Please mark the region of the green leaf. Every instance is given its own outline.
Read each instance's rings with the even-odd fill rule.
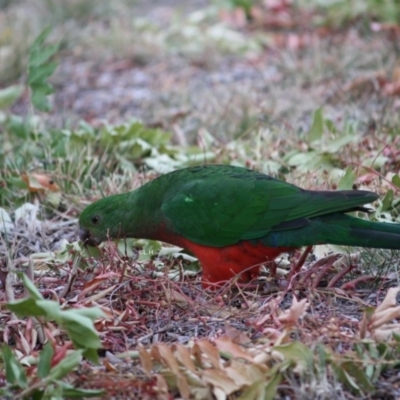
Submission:
[[[65,382],[59,382],[59,386],[60,385],[62,389],[62,393],[65,398],[71,398],[75,399],[91,397],[99,397],[103,394],[105,394],[104,390],[94,389],[82,389],[76,388]]]
[[[286,158],[288,165],[292,166],[296,166],[300,171],[307,171],[321,169],[325,169],[330,170],[333,166],[333,162],[332,157],[328,154],[319,154],[315,151],[311,151],[306,153],[295,153],[291,154],[288,158]]]
[[[263,399],[263,400],[267,398],[265,395],[266,389],[267,384],[263,381],[255,381],[236,399],[239,400],[246,400]],[[276,394],[275,392],[274,395]],[[273,396],[272,399],[274,398]]]
[[[345,172],[345,173],[340,180],[338,185],[338,189],[341,190],[348,190],[352,189],[355,181],[355,175],[353,171],[350,167],[348,167]]]
[[[306,370],[313,362],[313,352],[307,347],[303,344],[299,342],[294,342],[287,344],[278,346],[274,346],[274,350],[279,352],[284,356],[286,360],[293,362],[297,365],[303,370]]]
[[[84,316],[78,314],[72,310],[68,310],[63,313],[63,319],[62,324],[64,328],[67,332],[71,339],[78,348],[85,348],[83,349],[92,348],[98,349],[101,345],[101,343],[98,334],[94,327],[92,320]]]
[[[97,362],[98,358],[96,350],[101,347],[101,342],[92,320],[105,316],[100,309],[94,307],[90,308],[63,310],[57,302],[48,300],[44,300],[33,284],[24,274],[20,274],[21,278],[32,297],[8,303],[7,307],[20,316],[40,316],[44,317],[48,320],[54,320],[65,330],[76,347],[88,352],[84,354],[93,362]],[[42,363],[45,365],[45,358]],[[46,352],[43,357],[47,356]]]
[[[37,300],[43,300],[43,298],[41,294],[33,282],[29,279],[27,275],[23,273],[19,273],[18,276],[23,282],[24,285],[27,290],[32,297]]]
[[[23,86],[19,85],[13,85],[15,86],[10,86],[1,90],[0,91],[0,109],[4,109],[10,107],[21,95],[23,91]]]
[[[277,389],[283,378],[281,373],[276,373],[270,381],[269,380],[265,388],[263,400],[272,400],[276,398],[276,395]]]
[[[382,201],[382,208],[381,210],[382,212],[387,211],[391,208],[393,201],[394,197],[394,193],[392,189],[391,189],[389,190],[388,190],[385,196]]]
[[[45,86],[47,91],[49,95],[50,94],[52,89],[52,86],[47,83],[47,87],[45,80],[52,75],[55,70],[57,66],[57,62],[52,62],[45,65],[35,68],[30,71],[28,79],[28,83],[32,86],[36,84],[40,87],[41,85]]]
[[[349,384],[350,382],[349,376],[353,377],[353,382],[350,383],[356,382],[355,388],[357,387],[365,392],[373,390],[374,386],[367,375],[366,372],[353,362],[344,362],[341,366],[347,374],[347,379],[349,379]]]
[[[97,349],[84,349],[83,352],[83,356],[88,360],[95,364],[99,364],[99,358],[98,354]]]
[[[398,175],[394,175],[392,178],[392,183],[399,188],[400,188],[400,176]]]
[[[104,390],[88,389],[84,389],[76,388],[65,382],[59,382],[60,387],[61,385],[63,396],[66,398],[80,398],[95,397],[100,396],[104,394]]]
[[[31,100],[36,109],[40,111],[50,111],[51,107],[49,102],[46,96],[52,93],[53,93],[53,89],[51,85],[47,84],[34,84],[31,86],[32,92]]]
[[[49,111],[51,108],[47,98],[49,94],[53,93],[54,89],[47,81],[47,80],[54,72],[57,66],[56,62],[51,61],[51,59],[57,52],[60,44],[45,45],[44,43],[52,29],[48,27],[42,31],[40,35],[36,38],[30,49],[28,65],[28,74],[27,81],[31,90],[31,102],[36,109],[42,111]]]
[[[41,378],[45,378],[49,375],[51,367],[51,361],[54,353],[53,348],[50,342],[47,342],[41,351],[38,363],[38,376]]]
[[[58,45],[60,44],[52,44],[54,45],[49,45],[45,47],[41,47],[39,51],[37,51],[31,52],[31,56],[29,62],[29,66],[30,68],[34,68],[43,65],[50,60],[50,58],[54,56],[58,51],[60,46]]]
[[[320,139],[322,138],[324,131],[324,121],[322,108],[318,108],[314,113],[312,126],[311,127],[307,135],[308,139],[310,143]]]
[[[374,168],[376,169],[380,168],[388,161],[388,157],[381,155],[379,156],[368,157],[364,159],[363,160],[362,165],[370,168]]]
[[[336,127],[332,120],[328,119],[325,119],[324,122],[325,126],[330,133],[336,134],[338,132]]]
[[[98,308],[90,308],[92,309],[68,310],[64,311],[62,315],[62,326],[67,332],[71,340],[77,348],[84,349],[84,356],[94,363],[98,363],[98,356],[97,351],[101,346],[101,342],[92,320],[96,318],[104,316],[104,314]]]
[[[345,136],[341,136],[335,139],[328,142],[324,147],[324,151],[331,154],[334,154],[338,152],[346,145],[350,143],[354,142],[358,139],[357,136],[353,135],[347,135]]]
[[[24,140],[28,139],[29,136],[31,132],[31,120],[28,118],[23,118],[19,116],[15,115],[10,115],[7,122],[7,129],[14,135],[20,139],[24,139]]]
[[[51,370],[49,376],[48,374],[48,379],[55,380],[62,379],[66,375],[72,371],[80,364],[82,357],[82,350],[76,350],[69,354],[55,366]]]
[[[49,320],[55,320],[58,322],[60,319],[60,306],[56,302],[48,300],[35,300],[33,297],[19,300],[13,302],[7,303],[7,308],[8,308],[19,316],[22,317],[32,316],[41,317],[45,317]]]
[[[64,315],[69,315],[71,312],[73,318],[77,315],[88,318],[92,320],[105,317],[104,313],[103,312],[100,308],[96,307],[92,307],[88,308],[83,308],[66,310],[64,311]]]
[[[339,370],[340,366],[337,371],[338,373],[339,380],[343,383],[350,389],[356,392],[356,393],[360,393],[361,392],[361,388],[357,385],[357,383],[353,378],[345,369]]]
[[[22,366],[15,356],[14,354],[8,345],[4,345],[1,347],[2,357],[5,365],[6,375],[6,379],[9,384],[13,385],[17,385],[21,388],[27,388],[27,380],[25,372]]]
[[[40,52],[42,45],[51,32],[52,28],[49,26],[42,30],[42,31],[36,38],[31,46],[30,53],[33,53],[34,56]],[[31,60],[33,58],[35,58],[31,56]]]
[[[24,299],[11,302],[7,303],[7,308],[16,314],[21,317],[28,316],[43,316],[43,310],[39,307],[36,305],[36,301],[34,299],[30,298],[28,299]]]

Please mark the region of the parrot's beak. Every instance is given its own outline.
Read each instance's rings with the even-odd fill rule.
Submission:
[[[85,246],[89,246],[96,247],[102,242],[97,238],[90,235],[92,234],[88,230],[80,228],[79,231],[79,236],[80,240],[84,243]]]

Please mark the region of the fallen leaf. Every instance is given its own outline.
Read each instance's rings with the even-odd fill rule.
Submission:
[[[184,366],[189,370],[194,373],[197,373],[196,368],[192,359],[192,357],[189,351],[186,347],[181,344],[177,343],[175,349],[176,347],[176,354],[177,358],[182,364]]]
[[[224,370],[218,370],[211,368],[213,369],[206,369],[203,373],[202,377],[205,382],[210,384],[216,388],[222,390],[225,395],[229,395],[241,388],[241,385],[235,382],[228,376]],[[215,395],[215,390],[214,393]]]
[[[157,343],[152,347],[151,354],[152,356],[163,363],[163,364],[168,366],[175,375],[179,375],[180,372],[178,363],[174,356],[172,351],[170,347],[168,345],[161,343]]]
[[[229,366],[225,368],[227,375],[237,384],[241,386],[247,386],[251,385],[257,381],[261,380],[265,377],[263,373],[260,368],[255,365],[251,365],[239,362],[233,360]]]
[[[384,299],[380,305],[375,309],[375,314],[389,309],[396,306],[396,297],[400,290],[400,287],[392,287],[394,288],[389,288],[389,289]]]
[[[232,339],[226,336],[223,336],[216,339],[215,338],[215,343],[218,349],[222,352],[227,353],[236,358],[240,358],[251,362],[253,361],[253,357],[246,352],[241,346],[233,342]]]
[[[227,323],[225,325],[225,330],[226,336],[227,336],[232,339],[235,343],[242,344],[247,344],[251,342],[250,338],[244,333],[235,328]]]
[[[282,315],[278,317],[279,322],[280,322],[284,325],[296,325],[301,316],[303,315],[307,308],[308,308],[309,304],[307,301],[307,299],[303,299],[299,301],[297,299],[294,295],[293,297],[292,304],[290,308],[290,309],[284,311]]]
[[[373,337],[375,340],[383,342],[386,341],[394,334],[400,335],[400,324],[393,324],[391,325],[387,325],[377,329],[373,331]]]
[[[33,193],[42,192],[47,190],[52,191],[60,191],[59,187],[50,176],[44,174],[40,174],[36,173],[28,174],[25,173],[21,175],[22,180],[27,184],[29,192]]]
[[[394,319],[400,318],[400,306],[397,306],[396,299],[397,295],[400,291],[400,287],[396,287],[389,289],[383,301],[375,310],[368,321],[368,314],[365,312],[360,329],[360,333],[361,337],[365,337],[366,330],[367,328],[373,337],[378,340],[385,340],[394,333],[400,333],[400,324],[389,323]]]
[[[153,365],[150,354],[147,351],[143,346],[139,344],[137,348],[142,367],[144,371],[148,377],[151,377],[152,369],[153,369]]]
[[[217,347],[212,344],[209,340],[205,339],[196,342],[193,349],[195,353],[199,354],[200,352],[201,356],[201,359],[204,360],[204,359],[203,355],[207,356],[206,361],[207,361],[216,369],[220,369],[221,367],[221,363],[219,351]]]
[[[118,371],[117,368],[114,367],[110,362],[110,361],[105,358],[103,360],[103,366],[105,367],[106,371],[111,372],[116,372]]]

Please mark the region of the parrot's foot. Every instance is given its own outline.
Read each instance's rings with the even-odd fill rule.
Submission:
[[[320,284],[330,271],[339,265],[340,270],[324,286],[329,288],[333,287],[347,274],[357,268],[357,263],[353,262],[349,262],[343,263],[340,259],[344,256],[341,254],[331,254],[320,259],[310,266],[308,270],[304,272],[297,272],[295,275],[291,274],[288,287],[292,288],[296,286],[316,288],[322,285]],[[304,252],[300,259],[304,258]],[[299,280],[295,280],[296,276]],[[307,247],[306,251],[309,251]]]
[[[382,280],[386,280],[389,278],[385,277],[380,277],[369,275],[365,276],[359,276],[359,277],[348,282],[347,282],[340,287],[343,290],[355,290],[357,285],[357,284],[365,282],[374,281],[378,279]]]
[[[297,261],[296,265],[293,267],[292,267],[290,272],[289,279],[293,276],[297,274],[301,269],[305,262],[308,256],[312,250],[313,246],[307,246],[305,250],[303,252],[300,257]]]

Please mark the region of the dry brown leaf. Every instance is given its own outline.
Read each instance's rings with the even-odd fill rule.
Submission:
[[[215,338],[215,343],[218,348],[221,352],[225,352],[231,355],[236,358],[241,358],[248,361],[253,362],[253,357],[246,352],[241,346],[233,342],[232,339],[226,336],[223,336],[216,339]]]
[[[216,369],[220,369],[221,367],[221,363],[219,351],[217,347],[213,345],[208,339],[197,340],[196,342],[193,349],[196,354],[196,348],[198,349],[197,353],[202,355],[201,356],[201,360],[207,361]],[[208,357],[204,360],[204,359],[204,354]]]
[[[282,333],[281,331],[275,328],[270,327],[266,327],[262,332],[265,336],[267,338],[275,342],[281,337]]]
[[[102,362],[103,364],[103,365],[108,372],[116,372],[118,371],[117,368],[115,368],[107,358],[104,358]]]
[[[400,286],[395,288],[390,288],[381,304],[376,308],[369,321],[365,314],[363,318],[360,329],[360,336],[365,337],[366,333],[366,329],[368,329],[373,337],[378,340],[385,340],[394,333],[400,333],[400,324],[389,324],[393,319],[400,318],[400,306],[396,306],[396,297],[400,290]],[[365,327],[366,323],[368,327]]]
[[[69,350],[73,347],[71,342],[67,342],[62,346],[57,346],[54,342],[53,345],[54,353],[53,357],[51,361],[51,366],[54,367],[54,366],[59,364],[67,355]]]
[[[43,192],[47,190],[52,191],[59,191],[60,189],[59,187],[50,176],[43,174],[35,173],[27,174],[25,173],[21,175],[22,180],[26,183],[30,192],[34,193],[39,192]]]
[[[106,297],[107,294],[113,291],[117,285],[113,285],[87,298],[83,301],[83,304],[87,304],[91,302],[95,302],[105,297]]]
[[[290,309],[284,311],[282,315],[278,317],[278,321],[284,325],[296,325],[301,316],[303,315],[307,308],[308,308],[309,304],[307,301],[307,299],[303,299],[299,301],[297,300],[296,296],[293,296],[292,304],[290,308]]]
[[[166,289],[165,295],[167,300],[173,302],[188,304],[189,302],[188,298],[181,293],[173,289],[168,289],[167,291]]]
[[[151,354],[152,356],[163,364],[168,366],[175,375],[179,375],[180,373],[178,362],[176,360],[170,347],[167,345],[163,343],[157,343],[152,347]]]
[[[387,311],[382,311],[378,313],[374,313],[371,319],[371,322],[370,327],[373,331],[375,329],[380,328],[385,324],[389,323],[392,320],[400,317],[400,306],[393,308],[385,310]]]
[[[260,368],[255,365],[251,365],[240,362],[233,360],[229,366],[225,368],[226,373],[235,383],[241,386],[248,386],[259,380],[265,379],[265,375],[262,372]]]
[[[31,352],[31,348],[23,333],[22,333],[20,329],[18,329],[19,338],[21,350],[23,349],[25,355],[29,355]]]
[[[359,332],[360,336],[362,339],[366,337],[367,332],[368,328],[368,317],[367,313],[364,313],[361,321],[359,327]]]
[[[138,351],[141,364],[144,371],[148,377],[151,377],[152,372],[153,368],[153,363],[150,355],[147,351],[143,346],[139,344],[137,348]]]
[[[392,325],[387,325],[377,329],[373,331],[373,338],[378,341],[385,341],[387,340],[394,334],[400,335],[400,324],[394,324]]]
[[[108,280],[110,276],[106,277],[97,277],[85,283],[84,287],[80,293],[78,294],[77,299],[79,300],[83,298],[89,293],[95,290],[103,281]],[[112,275],[116,276],[118,275],[114,273],[106,274],[107,275]]]
[[[156,358],[157,357],[163,364],[168,366],[171,371],[176,375],[177,381],[177,385],[180,393],[183,399],[190,399],[190,389],[186,377],[182,374],[180,370],[179,365],[171,349],[171,347],[163,343],[158,343],[153,346],[151,351],[151,355]]]
[[[227,336],[232,339],[235,343],[242,344],[247,344],[251,343],[251,339],[244,333],[235,328],[227,323],[225,325],[225,330],[226,336]]]
[[[389,288],[387,293],[384,299],[380,305],[376,308],[374,314],[376,314],[391,308],[396,307],[397,302],[396,301],[396,297],[400,290],[400,287],[392,287],[394,288]]]
[[[190,399],[191,395],[190,388],[186,378],[182,373],[181,373],[177,375],[177,385],[180,393],[183,399],[187,400]]]
[[[207,369],[203,371],[202,377],[205,382],[211,384],[213,387],[221,389],[225,395],[229,395],[236,391],[240,389],[241,386],[239,385],[230,378],[229,378],[224,370],[218,370],[211,368],[212,369]]]
[[[175,347],[176,349],[176,354],[177,358],[181,363],[185,367],[192,372],[196,374],[197,372],[196,368],[192,359],[192,357],[189,351],[186,347],[181,344],[177,343]]]
[[[156,386],[158,393],[158,399],[168,400],[170,398],[168,392],[169,392],[167,383],[165,379],[162,375],[158,374],[155,375],[156,381]]]

